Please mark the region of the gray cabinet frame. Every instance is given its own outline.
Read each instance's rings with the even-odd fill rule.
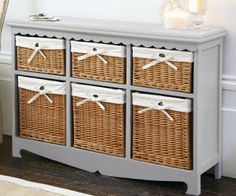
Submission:
[[[57,161],[91,172],[99,171],[103,175],[127,178],[160,181],[177,181],[184,182],[188,185],[187,194],[195,195],[199,195],[201,191],[201,175],[213,166],[215,169],[215,178],[221,178],[221,169],[222,117],[221,111],[222,97],[221,81],[223,58],[223,40],[225,33],[224,29],[214,28],[210,28],[205,31],[178,31],[164,30],[160,26],[153,24],[148,24],[81,19],[63,18],[61,22],[55,23],[43,22],[13,21],[8,24],[12,27],[13,85],[13,157],[21,157],[20,151],[25,150],[53,160]],[[186,170],[148,163],[132,160],[131,153],[131,135],[132,131],[131,108],[132,107],[131,94],[134,91],[145,92],[163,95],[190,98],[193,100],[193,170]],[[107,155],[74,148],[72,146],[72,129],[71,82],[117,88],[126,90],[126,158],[121,158]],[[67,87],[66,100],[66,146],[55,145],[43,142],[20,138],[18,134],[19,129],[18,114],[17,76],[27,76],[40,78],[57,80],[66,82]],[[146,47],[152,46],[159,48],[186,50],[194,52],[194,64],[193,93],[185,93],[132,86],[132,71],[131,46],[136,46],[142,45]],[[126,78],[126,84],[116,84],[89,80],[77,79],[71,77],[71,65],[70,42],[71,39],[109,43],[117,44],[121,43],[126,46],[127,61]],[[50,37],[65,38],[66,42],[66,76],[60,76],[19,71],[16,68],[15,34],[45,36]]]

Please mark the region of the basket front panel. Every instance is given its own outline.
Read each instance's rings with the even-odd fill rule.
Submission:
[[[20,136],[31,139],[51,143],[65,145],[66,141],[66,136],[65,125],[66,127],[65,119],[66,121],[65,112],[65,97],[66,96],[62,95],[46,94],[53,100],[53,104],[49,103],[45,96],[41,96],[36,99],[33,103],[27,105],[27,101],[31,99],[36,93],[32,91],[19,88],[19,108],[20,132]]]
[[[115,57],[102,55],[101,56],[109,63],[105,64],[97,56],[93,56],[83,60],[79,61],[77,57],[85,55],[84,53],[79,53],[73,52],[72,55],[72,71],[73,77],[77,77],[83,79],[95,80],[111,82],[123,84],[125,83],[125,67],[126,61],[125,63],[125,58],[119,57]]]
[[[161,89],[192,93],[192,79],[193,81],[192,74],[192,68],[193,64],[192,63],[182,62],[171,62],[178,67],[178,68],[179,69],[175,70],[170,67],[165,63],[160,63],[149,68],[145,70],[142,69],[143,66],[153,61],[152,59],[148,59],[144,58],[134,57],[133,60],[133,84],[138,86],[142,86]]]
[[[17,47],[17,69],[23,71],[29,71],[33,72],[44,73],[60,75],[65,75],[65,49],[52,50],[48,50],[44,49],[41,50],[46,57],[46,59],[44,59],[42,55],[38,52],[33,59],[28,65],[27,61],[28,59],[32,54],[34,50],[29,48],[19,47]]]
[[[189,113],[178,112],[167,110],[168,113],[173,117],[174,121],[170,121],[163,113],[157,110],[153,110],[140,114],[137,113],[145,107],[137,106],[133,106],[133,159],[147,162],[169,166],[186,169],[192,169],[192,142],[191,121],[191,117]]]
[[[107,154],[117,156],[124,157],[125,151],[125,115],[124,104],[116,104],[101,102],[105,107],[104,112],[95,102],[88,102],[78,107],[75,104],[85,99],[77,97],[73,97],[74,127],[74,145],[75,147],[88,150]]]

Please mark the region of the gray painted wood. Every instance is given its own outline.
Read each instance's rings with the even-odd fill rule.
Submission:
[[[179,169],[136,161],[131,159],[127,159],[88,151],[80,149],[66,147],[59,145],[55,145],[37,141],[24,139],[25,138],[15,137],[14,141],[17,153],[20,158],[20,150],[25,149],[30,152],[61,162],[65,164],[71,165],[88,171],[93,172],[99,171],[101,174],[111,176],[130,178],[134,179],[155,180],[172,181],[187,182],[193,180],[194,176],[194,172],[189,170],[185,170]]]
[[[14,34],[33,35],[62,38],[66,38],[66,76],[58,76],[28,72],[17,71],[15,58],[13,58],[13,93],[15,100],[13,110],[13,157],[21,157],[20,151],[24,150],[76,167],[92,172],[98,171],[105,175],[137,179],[171,181],[178,181],[185,182],[188,186],[187,194],[199,195],[201,190],[201,174],[215,165],[215,173],[217,178],[221,178],[221,139],[222,135],[221,124],[221,113],[219,109],[222,101],[222,94],[220,84],[222,71],[223,43],[222,37],[226,34],[224,30],[219,28],[211,28],[207,31],[177,31],[165,30],[161,27],[155,24],[146,24],[80,19],[63,18],[61,22],[51,23],[45,22],[14,21],[9,24],[12,28],[13,40],[13,57],[15,56],[14,38]],[[134,91],[150,93],[193,99],[193,170],[186,170],[174,168],[132,160],[132,144],[131,140],[132,134],[132,111],[131,107],[132,99],[131,93]],[[72,120],[71,91],[70,84],[73,82],[122,89],[126,90],[126,158],[120,158],[108,155],[72,148]],[[66,146],[55,145],[26,139],[18,137],[18,113],[17,80],[17,75],[57,80],[66,82],[67,86],[66,101],[67,128]],[[132,85],[132,70],[131,45],[139,46],[152,47],[194,51],[194,68],[193,93],[185,93],[148,88],[135,86]],[[72,39],[109,43],[120,44],[126,45],[127,63],[126,75],[127,79],[126,84],[118,84],[73,78],[71,77],[70,40]]]
[[[171,49],[175,48],[179,50],[183,50],[187,49],[190,51],[196,51],[198,48],[196,44],[195,43],[187,42],[175,41],[174,46],[173,43],[168,40],[157,39],[157,37],[155,40],[149,39],[143,39],[134,37],[116,36],[112,34],[105,34],[94,32],[94,34],[84,33],[77,33],[69,32],[66,34],[61,31],[57,31],[48,29],[47,32],[47,37],[53,37],[56,35],[57,38],[64,38],[68,39],[73,38],[77,40],[83,39],[85,41],[90,41],[99,42],[101,41],[105,43],[110,43],[112,39],[112,44],[118,44],[122,43],[125,45],[133,44],[131,45],[138,46],[143,45],[147,47],[151,47],[153,46],[157,48],[161,48],[161,47],[165,46],[166,49]],[[45,30],[43,29],[33,29],[29,27],[19,28],[21,27],[13,27],[15,28],[11,30],[14,34],[18,34],[27,35],[27,34],[40,36],[44,36],[45,34]]]
[[[16,70],[14,71],[13,71],[15,75],[25,76],[29,77],[33,77],[45,79],[49,79],[61,81],[66,81],[66,77],[64,76],[54,75],[48,74],[44,74],[31,72],[21,71]]]
[[[132,100],[131,102],[132,93],[131,89],[127,88],[126,89],[126,157],[127,159],[131,159],[132,158],[131,151],[132,151],[132,147],[131,143],[132,143],[131,139],[132,133],[131,134],[132,126],[131,120],[132,118]],[[127,45],[126,48],[126,82],[127,86],[130,86],[132,82],[130,77],[132,73],[131,61],[132,49],[131,45]]]
[[[71,147],[72,145],[73,134],[72,131],[72,121],[71,104],[71,84],[68,78],[70,78],[71,70],[71,65],[70,40],[67,39],[66,42],[66,77],[66,145],[67,147]]]
[[[223,37],[220,41],[219,48],[219,71],[218,75],[219,91],[218,93],[219,97],[219,103],[218,111],[219,109],[218,122],[218,143],[219,161],[215,167],[215,177],[216,179],[220,179],[222,176],[222,159],[223,161],[222,154],[222,147],[223,129],[223,116],[222,112],[223,98],[222,79],[223,71]]]
[[[202,145],[198,145],[198,164],[203,167],[205,163],[206,164],[211,161],[212,158],[219,156],[218,145],[218,117],[219,113],[218,111],[219,97],[218,99],[219,90],[218,92],[219,86],[218,78],[219,68],[219,60],[218,58],[219,52],[218,46],[205,50],[201,50],[199,53],[198,76],[198,80],[194,81],[198,84],[197,93],[197,108],[198,112],[196,121],[199,127],[196,130],[199,142]],[[215,164],[211,166],[213,166],[217,163],[213,163]]]
[[[51,30],[64,32],[83,33],[94,35],[95,34],[111,35],[120,37],[137,38],[141,39],[162,40],[168,40],[186,42],[200,43],[216,39],[225,35],[225,31],[221,28],[212,27],[207,30],[198,31],[194,30],[166,30],[160,24],[145,23],[123,22],[119,21],[99,20],[78,18],[62,17],[61,21],[52,23],[48,22],[30,21],[13,21],[8,24],[11,26],[23,28]]]

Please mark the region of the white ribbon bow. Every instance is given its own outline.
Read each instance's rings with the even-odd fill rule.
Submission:
[[[77,108],[78,107],[90,101],[93,102],[94,102],[103,110],[105,110],[105,108],[101,102],[103,100],[97,97],[99,96],[95,95],[91,95],[90,97],[81,101],[77,103],[76,104]]]
[[[47,96],[49,95],[45,94],[49,92],[43,87],[42,89],[39,89],[38,93],[31,98],[31,99],[26,102],[29,104],[30,104],[34,101],[40,96],[42,95],[46,97],[48,101],[52,104],[54,102]]]
[[[104,64],[108,64],[108,62],[101,56],[100,55],[106,51],[103,49],[99,49],[101,50],[95,50],[88,53],[84,55],[78,57],[78,61],[81,61],[88,58],[93,56],[97,56],[100,60],[102,60]]]
[[[45,57],[44,53],[40,50],[47,47],[46,45],[41,45],[43,46],[37,45],[39,46],[35,46],[34,50],[30,57],[28,58],[27,63],[30,64],[38,52],[42,55],[44,59],[46,59],[46,55]]]
[[[170,121],[174,121],[174,120],[171,116],[166,110],[170,108],[168,106],[160,105],[160,101],[159,103],[154,103],[155,105],[154,107],[150,107],[142,109],[143,110],[138,111],[138,114],[141,114],[148,111],[153,110],[158,110],[165,114]]]
[[[177,66],[170,62],[169,61],[173,58],[170,56],[166,56],[164,57],[159,57],[155,60],[143,66],[142,69],[144,69],[144,70],[149,68],[155,65],[163,62],[165,63],[173,69],[176,70],[179,68]]]

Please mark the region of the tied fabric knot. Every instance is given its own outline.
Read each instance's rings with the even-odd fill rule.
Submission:
[[[163,105],[163,103],[161,102],[155,103],[157,102],[153,103],[156,105],[152,107],[148,107],[143,109],[139,111],[138,110],[138,114],[142,114],[142,113],[152,110],[158,110],[162,112],[162,113],[166,115],[166,116],[170,121],[174,121],[174,120],[171,116],[171,115],[165,110],[170,109],[167,105]]]
[[[91,95],[90,97],[81,101],[77,103],[76,104],[77,108],[78,107],[90,101],[95,103],[103,110],[105,110],[105,108],[101,102],[103,100],[101,99],[96,95]]]
[[[47,94],[49,92],[42,86],[41,86],[37,94],[33,96],[30,100],[27,101],[28,104],[30,104],[35,101],[38,97],[43,96],[41,95],[45,96],[48,101],[52,104],[53,102],[51,98],[49,98]]]
[[[164,54],[163,58],[160,54],[159,57],[155,60],[147,64],[142,67],[143,70],[147,69],[153,66],[163,62],[169,66],[176,71],[177,71],[178,67],[169,61],[174,57],[170,56],[165,56]]]
[[[93,51],[87,53],[87,54],[80,56],[77,58],[79,62],[80,61],[81,61],[93,56],[97,56],[101,61],[103,61],[104,64],[108,64],[108,62],[100,55],[106,51],[103,49],[98,49],[100,50],[94,49],[93,50]]]
[[[38,52],[42,55],[45,60],[46,58],[46,57],[42,51],[41,50],[41,49],[46,48],[48,47],[45,45],[40,46],[38,43],[36,43],[34,49],[34,50],[30,57],[28,58],[27,63],[30,64],[35,57]]]

